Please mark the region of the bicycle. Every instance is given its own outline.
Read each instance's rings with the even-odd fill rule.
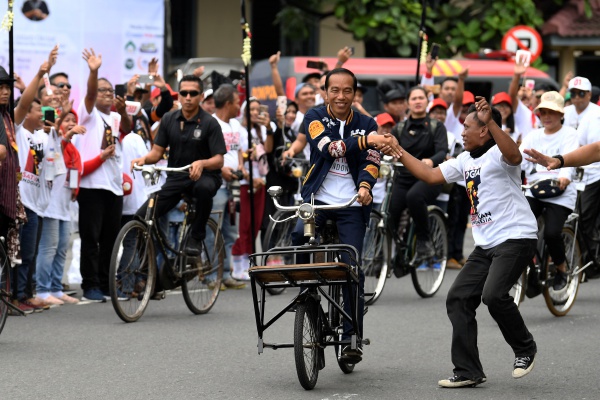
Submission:
[[[574,304],[585,267],[582,267],[582,255],[578,239],[579,231],[579,213],[573,212],[567,218],[562,229],[561,235],[564,243],[567,268],[567,284],[562,290],[553,290],[554,277],[556,273],[556,266],[552,263],[547,246],[543,237],[544,227],[544,221],[543,217],[538,218],[538,245],[533,259],[513,287],[510,293],[518,307],[524,301],[525,297],[532,298],[542,293],[549,311],[556,316],[563,316],[567,314]],[[536,182],[526,185],[522,185],[523,190],[532,187]],[[558,185],[558,181],[553,183]]]
[[[134,169],[142,171],[149,200],[146,214],[143,220],[135,219],[125,224],[118,235],[112,252],[109,276],[109,286],[112,304],[118,316],[125,322],[136,322],[143,314],[150,299],[155,293],[155,285],[160,284],[163,293],[157,293],[159,298],[165,298],[165,291],[180,287],[186,306],[195,314],[206,314],[214,305],[219,294],[223,271],[224,245],[218,222],[210,218],[207,223],[207,235],[202,244],[201,255],[192,257],[183,252],[191,232],[191,225],[196,216],[195,201],[184,196],[187,205],[184,219],[179,234],[178,247],[174,248],[170,245],[161,230],[155,217],[156,204],[159,200],[158,192],[160,188],[159,180],[161,171],[187,173],[191,165],[179,168],[172,168],[147,165],[140,167],[135,164]],[[162,268],[158,269],[155,246],[163,256]],[[206,243],[211,240],[213,245],[209,248]]]
[[[362,260],[362,267],[365,274],[365,296],[370,295],[367,305],[374,304],[382,294],[386,281],[393,274],[399,278],[410,273],[415,290],[423,298],[432,297],[440,288],[445,275],[448,249],[448,242],[446,226],[446,216],[442,209],[434,205],[428,206],[428,214],[430,234],[436,254],[431,258],[426,260],[417,259],[415,253],[416,241],[415,226],[406,209],[400,219],[398,232],[391,232],[388,211],[392,196],[394,167],[403,164],[391,162],[391,157],[384,156],[381,162],[380,173],[386,180],[386,194],[379,211],[375,210],[371,212],[370,220],[365,237],[365,243]]]
[[[331,221],[326,222],[322,228],[320,244],[315,231],[315,211],[340,209],[349,206],[356,201],[357,195],[346,204],[336,205],[314,205],[314,201],[296,206],[281,206],[276,200],[282,191],[281,187],[274,186],[268,189],[277,209],[295,213],[288,218],[299,218],[303,221],[305,236],[311,236],[308,244],[297,246],[276,247],[265,252],[252,254],[250,258],[251,266],[249,270],[258,336],[258,353],[260,354],[266,349],[293,348],[298,379],[304,389],[310,390],[315,387],[318,377],[319,371],[325,367],[324,348],[333,345],[338,365],[345,374],[353,372],[355,365],[341,358],[341,346],[350,346],[355,352],[359,346],[371,344],[368,339],[363,339],[358,323],[359,303],[359,258],[357,250],[352,246],[338,243],[337,229]],[[268,288],[280,288],[300,287],[300,293],[287,305],[274,316],[265,322],[265,293]],[[268,343],[264,341],[264,332],[287,312],[295,310],[294,333],[293,343]],[[291,256],[294,263],[282,265],[268,265],[269,257],[285,256]],[[345,312],[341,288],[349,292],[351,314]],[[344,331],[344,321],[352,325],[352,333],[349,339],[341,338]],[[307,263],[296,264],[295,260],[297,255],[306,255],[311,260]],[[340,261],[342,254],[347,255],[351,262],[347,264]],[[322,297],[328,302],[326,313],[321,305]],[[328,291],[323,290],[323,286],[328,286]]]
[[[11,299],[12,295],[10,285],[9,271],[10,263],[5,247],[5,241],[4,237],[0,237],[0,334],[1,334],[5,325],[9,310],[17,314],[26,315],[22,311],[11,303]]]

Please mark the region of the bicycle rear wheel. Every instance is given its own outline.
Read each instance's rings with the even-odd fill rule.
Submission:
[[[318,305],[314,299],[307,297],[305,301],[298,304],[296,309],[294,329],[294,349],[296,369],[299,381],[303,388],[307,390],[312,390],[315,386],[318,378],[320,349],[320,329],[318,322]]]
[[[276,247],[284,247],[292,245],[292,239],[291,235],[296,225],[297,217],[284,222],[276,223],[270,219],[264,239],[262,243],[262,250],[265,252]],[[279,255],[270,257],[266,260],[268,265],[278,265],[293,264],[293,255]],[[276,220],[282,220],[292,215],[292,213],[279,210],[272,216]],[[283,293],[286,288],[266,288],[267,292],[272,295],[277,295]]]
[[[444,215],[436,209],[428,211],[429,229],[430,235],[435,251],[434,257],[421,265],[410,269],[413,284],[418,294],[424,298],[432,297],[439,289],[444,279],[446,267],[448,248],[448,241]]]
[[[224,256],[224,242],[223,237],[217,223],[213,220],[209,218],[206,228],[206,237],[203,243],[201,255],[197,258],[193,258],[191,263],[188,262],[189,258],[183,256],[182,260],[186,263],[183,271],[182,288],[182,292],[184,300],[189,309],[195,314],[206,314],[214,305],[220,292],[220,288],[223,274]],[[208,248],[207,243],[213,244]],[[206,279],[210,275],[212,279]]]
[[[373,295],[364,303],[368,305],[374,304],[381,295],[386,282],[388,269],[387,258],[385,252],[386,229],[383,225],[381,213],[375,211],[371,211],[370,220],[366,230],[363,248],[361,266],[365,276],[365,297],[369,294]]]
[[[4,245],[0,240],[0,297],[1,295],[0,304],[0,335],[3,330],[7,318],[8,312],[8,307],[6,303],[10,301],[10,293],[9,270],[8,272],[9,264],[8,257],[4,249]]]
[[[112,251],[109,275],[109,288],[113,307],[118,316],[125,322],[135,322],[143,315],[152,294],[156,276],[156,260],[151,232],[149,227],[144,222],[133,220],[123,226],[117,237]]]
[[[335,340],[342,340],[343,324],[343,318],[338,310],[330,304],[329,307],[329,324],[332,330],[336,333]],[[344,374],[348,374],[353,372],[355,365],[341,360],[341,345],[334,345],[334,349],[338,365]],[[339,305],[343,307],[343,298],[339,284],[334,286],[330,286],[330,295]]]
[[[582,259],[580,247],[573,230],[569,227],[563,227],[562,236],[565,248],[565,255],[567,262],[567,285],[563,289],[556,291],[550,286],[544,287],[543,294],[549,311],[556,316],[563,316],[567,314],[574,304],[577,295],[582,273],[576,274],[572,273],[582,266]],[[553,281],[550,279],[556,272],[547,267],[545,280]]]

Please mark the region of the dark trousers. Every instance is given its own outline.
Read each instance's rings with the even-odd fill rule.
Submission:
[[[5,249],[7,248],[7,244],[8,240],[7,238],[9,226],[11,219],[7,216],[1,212],[0,213],[0,237],[4,238],[4,243]]]
[[[464,258],[463,251],[464,239],[466,231],[470,209],[470,204],[465,187],[455,184],[452,189],[450,194],[450,198],[448,206],[448,230],[447,234],[448,238],[448,258],[453,258],[458,261]]]
[[[508,293],[534,255],[537,239],[512,239],[489,249],[475,248],[456,278],[448,294],[446,303],[448,316],[453,327],[451,354],[455,374],[471,379],[477,379],[485,376],[479,357],[477,342],[477,331],[476,310],[482,301],[486,304],[491,315],[498,325],[506,341],[512,348],[515,356],[531,356],[537,352],[536,344],[531,334],[526,327],[518,308]]]
[[[598,244],[594,242],[600,241],[600,180],[591,184],[585,186],[585,190],[581,194],[580,226],[589,249],[594,249]]]
[[[121,219],[123,204],[123,196],[116,195],[110,191],[101,189],[92,189],[80,188],[77,200],[79,204],[79,231],[81,239],[81,248],[80,269],[82,277],[82,282],[81,286],[84,291],[95,288],[108,292],[108,278],[111,258],[113,247],[121,226]]]
[[[439,185],[431,186],[422,181],[409,178],[400,177],[400,179],[395,178],[392,196],[389,208],[392,233],[397,231],[402,212],[408,207],[411,216],[415,224],[417,240],[429,240],[428,214],[427,209],[428,205],[434,204],[437,197],[441,192],[443,186]]]
[[[361,255],[368,217],[365,207],[349,207],[344,209],[334,210],[320,210],[316,216],[315,220],[318,231],[322,228],[327,220],[332,220],[336,224],[340,243],[354,246],[358,252],[359,260]],[[364,272],[359,268],[359,295],[357,320],[361,335],[364,339],[363,325],[364,307]],[[296,228],[292,234],[292,244],[296,246],[305,243],[308,239],[303,236],[303,223],[299,218]],[[352,302],[349,291],[344,288],[343,290],[344,310],[351,316],[351,306]],[[344,319],[344,339],[348,339],[353,330],[352,324]],[[342,262],[353,265],[347,254],[342,253]],[[297,263],[309,262],[307,257],[297,256]],[[315,204],[325,204],[323,203],[315,200]]]
[[[206,225],[212,209],[213,199],[221,184],[221,179],[213,174],[203,173],[198,181],[193,181],[186,176],[176,177],[169,176],[158,194],[158,198],[155,208],[155,217],[157,220],[161,217],[166,214],[178,204],[184,194],[192,198],[196,198],[196,211],[197,215],[192,225],[191,236],[198,240],[203,240],[206,232]],[[142,218],[145,218],[148,202],[147,200],[144,204],[135,214]]]
[[[38,234],[38,215],[33,211],[25,206],[27,221],[20,229],[20,238],[21,258],[22,262],[20,265],[16,265],[14,269],[11,269],[13,293],[16,299],[23,300],[33,297],[33,290],[32,277],[35,270],[35,256],[37,252]]]
[[[544,231],[543,236],[554,264],[558,266],[562,264],[565,260],[565,254],[564,243],[561,234],[563,226],[568,216],[572,211],[566,207],[542,201],[542,200],[530,197],[526,197],[536,218],[543,214],[544,220]]]

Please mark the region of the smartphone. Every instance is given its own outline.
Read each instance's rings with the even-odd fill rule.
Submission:
[[[230,70],[229,77],[230,79],[235,80],[241,80],[245,78],[245,74],[243,72],[236,70]]]
[[[351,46],[348,46],[352,55],[354,55],[355,51],[355,48]]]
[[[434,43],[432,44],[431,53],[431,58],[435,60],[436,56],[437,58],[439,54],[440,45],[436,43]]]
[[[55,109],[51,107],[44,106],[43,108],[42,106],[43,117],[44,121],[49,121],[53,123],[55,122]]]
[[[123,84],[118,84],[116,85],[115,86],[115,96],[120,96],[121,98],[125,98],[126,90],[126,86]]]
[[[276,101],[277,107],[280,111],[282,115],[286,115],[285,114],[287,107],[287,97],[285,96],[278,96]]]
[[[307,61],[306,67],[309,68],[321,70],[324,70],[328,68],[328,66],[322,61],[314,61],[308,60],[310,61]]]
[[[528,67],[530,63],[531,59],[531,52],[527,50],[522,50],[520,49],[516,51],[515,56],[515,62],[517,62],[522,59],[523,66]]]
[[[264,114],[268,114],[269,112],[269,107],[266,105],[260,105],[259,108],[261,116],[264,112]]]
[[[149,75],[145,74],[147,75],[140,75],[138,81],[139,83],[144,84],[153,84],[154,78],[154,76],[153,75]]]
[[[524,85],[527,89],[534,90],[535,86],[535,80],[533,79],[526,79]]]

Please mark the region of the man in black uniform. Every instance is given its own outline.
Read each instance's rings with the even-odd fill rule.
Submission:
[[[221,185],[221,169],[224,163],[223,155],[227,152],[220,124],[200,107],[203,97],[203,85],[200,79],[192,75],[182,77],[179,86],[179,98],[183,109],[164,114],[151,151],[145,156],[132,161],[132,165],[154,164],[160,160],[169,146],[168,166],[176,168],[192,164],[189,177],[179,173],[169,173],[166,181],[159,193],[159,200],[156,207],[156,218],[160,217],[176,206],[184,193],[196,198],[198,215],[192,227],[191,236],[184,251],[193,257],[200,253],[201,242],[205,236],[205,228],[212,208],[213,198]],[[137,212],[138,216],[145,217],[148,201]]]

